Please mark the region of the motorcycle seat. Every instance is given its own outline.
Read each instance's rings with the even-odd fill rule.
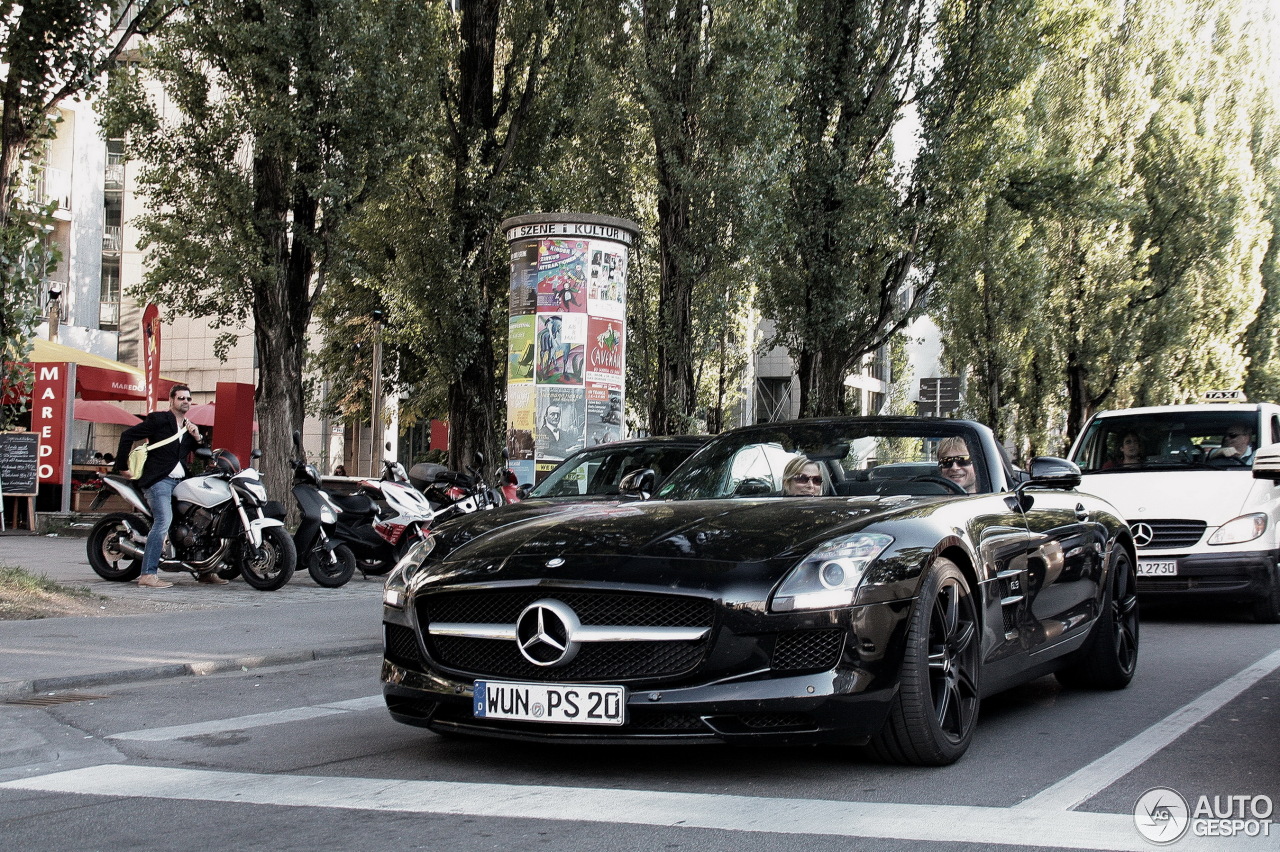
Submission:
[[[377,510],[374,501],[367,495],[362,493],[350,495],[330,495],[331,499],[338,505],[343,515],[363,518],[376,516]]]

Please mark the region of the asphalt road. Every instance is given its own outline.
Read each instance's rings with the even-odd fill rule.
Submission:
[[[513,849],[956,850],[1052,848],[1154,849],[1134,828],[1134,802],[1151,787],[1170,787],[1194,808],[1199,797],[1260,796],[1280,802],[1280,626],[1254,625],[1225,612],[1196,609],[1145,614],[1139,675],[1128,690],[1109,694],[1062,690],[1051,677],[985,701],[974,747],[957,765],[940,769],[908,769],[878,764],[837,749],[551,747],[447,738],[392,722],[380,704],[377,657],[367,655],[284,667],[79,691],[82,699],[46,706],[0,704],[0,737],[10,742],[0,776],[0,846],[7,850],[170,849]],[[1184,837],[1168,849],[1280,849],[1280,827],[1269,837]]]

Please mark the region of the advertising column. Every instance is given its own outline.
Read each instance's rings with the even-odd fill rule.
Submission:
[[[562,460],[577,450],[624,437],[626,313],[626,280],[630,250],[639,227],[626,219],[586,214],[560,213],[514,217],[501,223],[509,245],[511,262],[508,367],[508,449],[511,466],[521,483],[538,483]]]

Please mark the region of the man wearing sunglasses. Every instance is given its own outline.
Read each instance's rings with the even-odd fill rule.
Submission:
[[[957,484],[969,493],[975,493],[977,489],[976,472],[973,459],[963,438],[955,435],[941,440],[938,447],[938,459],[939,475]]]
[[[1210,453],[1210,458],[1232,458],[1247,466],[1251,466],[1253,461],[1255,432],[1253,426],[1247,422],[1241,422],[1229,426],[1224,435],[1220,448],[1215,449]]]
[[[147,538],[138,585],[147,588],[164,588],[174,585],[157,577],[165,538],[172,520],[171,496],[176,486],[187,473],[182,461],[198,446],[201,439],[198,427],[186,418],[192,403],[192,394],[188,386],[180,384],[171,387],[168,410],[152,412],[140,423],[125,430],[121,437],[113,471],[129,479],[128,458],[133,443],[146,439],[151,447],[138,480],[152,512],[153,523]],[[211,573],[200,577],[200,583],[222,584],[226,581]]]

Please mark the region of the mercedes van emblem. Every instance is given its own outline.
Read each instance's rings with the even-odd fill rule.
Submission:
[[[1154,538],[1154,532],[1152,528],[1148,523],[1143,522],[1139,522],[1131,525],[1131,531],[1133,535],[1135,545],[1139,547],[1145,547],[1151,544]]]

